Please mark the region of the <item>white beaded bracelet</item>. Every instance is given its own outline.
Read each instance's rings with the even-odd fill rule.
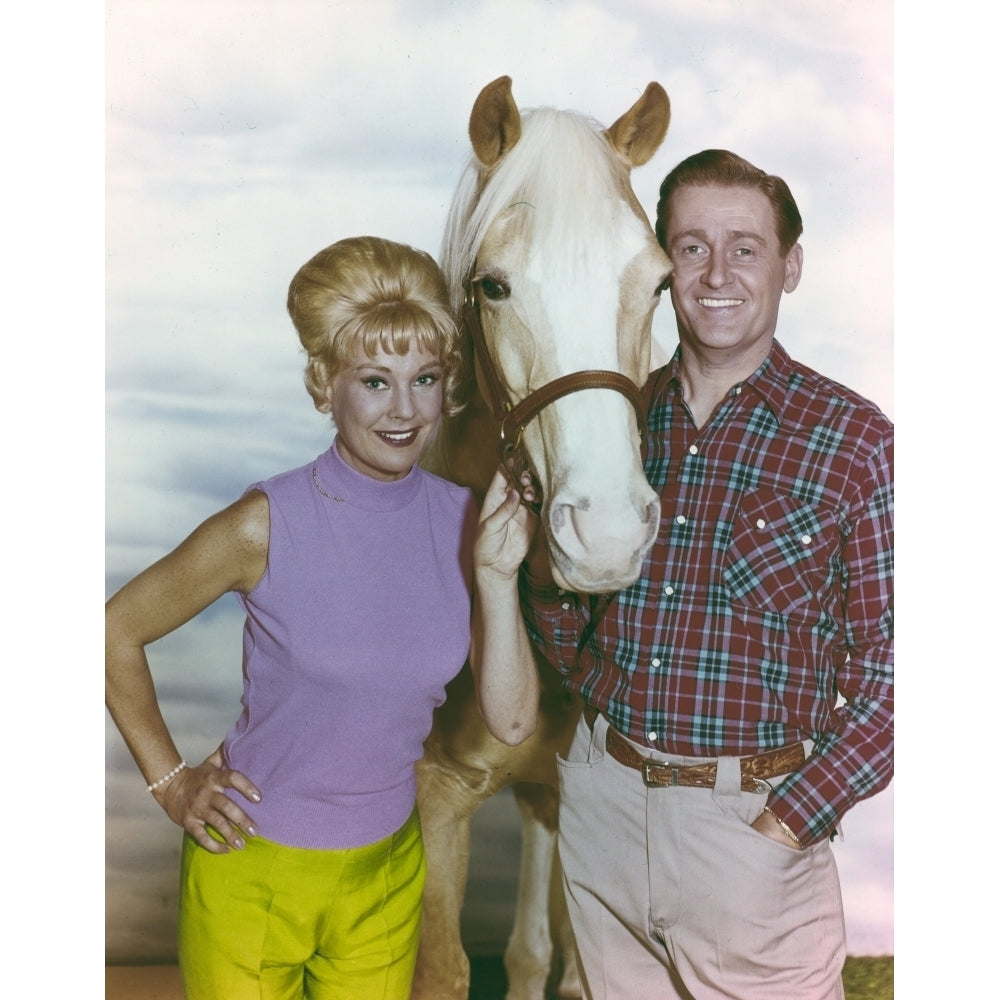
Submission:
[[[186,761],[182,760],[175,768],[155,782],[151,784],[147,785],[147,791],[151,793],[156,789],[167,783],[188,766]]]

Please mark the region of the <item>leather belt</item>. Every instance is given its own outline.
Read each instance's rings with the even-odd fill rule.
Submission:
[[[620,763],[641,773],[647,787],[691,787],[714,788],[718,766],[714,763],[687,765],[677,765],[645,757],[620,733],[609,724],[606,736],[606,749],[609,755]],[[771,789],[765,779],[787,774],[800,768],[807,760],[803,743],[797,743],[740,759],[741,790],[761,793]],[[596,711],[587,706],[584,713],[588,725],[592,728],[597,715]]]

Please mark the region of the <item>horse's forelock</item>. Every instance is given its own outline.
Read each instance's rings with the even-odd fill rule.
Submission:
[[[594,234],[601,231],[600,220],[605,218],[607,198],[617,192],[616,160],[600,124],[578,113],[544,108],[523,112],[521,138],[488,175],[473,157],[467,165],[455,193],[446,224],[442,263],[456,309],[462,304],[464,293],[463,283],[475,261],[484,236],[499,214],[519,200],[532,204],[532,223],[564,247],[560,259],[569,260],[593,242]]]
[[[469,251],[469,218],[475,206],[480,184],[481,169],[474,156],[470,156],[458,183],[446,220],[441,252],[441,265],[450,294],[452,307],[457,311],[462,307],[464,296],[464,283],[475,257],[475,250]]]

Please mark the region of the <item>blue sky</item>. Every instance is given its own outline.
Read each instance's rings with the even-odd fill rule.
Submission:
[[[610,125],[654,79],[671,97],[673,120],[658,156],[632,175],[639,201],[652,214],[661,177],[684,156],[709,146],[730,148],[789,181],[804,216],[804,275],[798,290],[784,302],[777,336],[795,357],[862,392],[893,417],[893,43],[891,6],[886,0],[810,3],[799,0],[636,0],[621,2],[370,0],[366,2],[114,0],[106,5],[106,587],[108,595],[255,481],[308,460],[329,444],[330,430],[301,385],[302,358],[283,304],[290,277],[316,250],[345,236],[369,232],[438,252],[447,205],[468,151],[466,128],[472,102],[482,85],[506,72],[521,106],[574,107]],[[154,806],[111,723],[106,723],[107,945],[116,958],[159,956],[171,946],[179,833]],[[240,682],[239,618],[234,600],[224,598],[198,620],[151,650],[154,675],[178,744],[189,760],[211,751],[237,714]],[[855,809],[838,852],[848,912],[849,943],[856,954],[892,951],[893,795],[891,791]],[[676,341],[667,300],[657,313],[654,335],[666,354]]]

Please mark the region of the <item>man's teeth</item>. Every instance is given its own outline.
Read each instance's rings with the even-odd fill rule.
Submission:
[[[704,307],[711,308],[721,308],[738,306],[742,304],[745,300],[733,298],[727,299],[698,298],[698,303]]]

